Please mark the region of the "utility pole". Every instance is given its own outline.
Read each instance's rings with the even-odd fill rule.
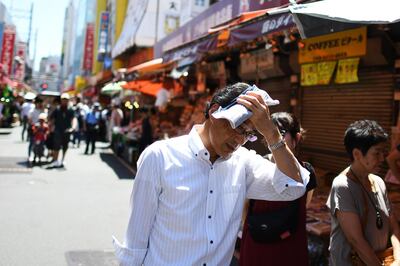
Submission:
[[[29,23],[29,30],[27,44],[27,48],[29,52],[30,46],[30,42],[31,36],[32,26],[33,10],[34,5],[32,1],[31,5]]]
[[[34,69],[35,65],[36,53],[37,47],[37,43],[38,29],[36,29],[34,41],[34,47],[33,58],[32,62],[33,66],[32,68]]]

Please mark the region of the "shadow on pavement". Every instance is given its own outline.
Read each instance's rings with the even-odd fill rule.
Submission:
[[[110,168],[115,172],[119,179],[133,179],[135,175],[135,174],[122,163],[119,160],[114,154],[110,153],[100,153],[100,157],[103,162],[107,163]]]
[[[90,266],[117,266],[119,265],[117,260],[112,252],[92,250],[80,250],[76,251],[72,251],[66,252],[65,256],[67,261],[67,266],[83,266],[81,265]]]

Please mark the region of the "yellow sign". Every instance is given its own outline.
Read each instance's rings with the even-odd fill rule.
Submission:
[[[339,83],[340,84],[345,83],[349,83],[358,82],[358,73],[357,75],[358,70],[359,58],[351,58],[347,59],[339,60],[338,67],[336,74],[335,83]]]
[[[325,85],[329,84],[336,65],[336,61],[327,61],[329,62],[325,62],[305,64],[301,66],[301,85],[304,86],[321,85]]]
[[[301,84],[302,86],[306,86],[317,85],[318,81],[317,64],[313,63],[309,64],[307,64],[301,65]]]
[[[366,54],[366,48],[367,34],[366,27],[340,32],[302,40],[304,47],[299,50],[299,63],[301,64],[305,63],[336,60],[344,58],[362,56]]]

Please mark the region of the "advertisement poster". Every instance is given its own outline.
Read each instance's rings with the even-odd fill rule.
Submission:
[[[88,23],[87,26],[85,40],[84,52],[83,65],[83,70],[90,71],[92,71],[93,61],[94,40],[94,33],[95,27],[93,23]]]
[[[350,59],[345,59],[339,60],[338,67],[336,74],[335,83],[341,84],[348,83],[358,82],[358,72],[359,58],[348,58]]]
[[[317,84],[320,85],[325,85],[329,84],[336,66],[337,61],[329,61],[325,62],[321,62],[317,64],[318,81]]]
[[[322,85],[327,85],[329,84],[336,66],[337,61],[328,61],[326,62],[325,62],[305,64],[301,66],[301,85],[303,86]]]
[[[23,81],[25,74],[25,62],[26,54],[27,44],[23,42],[18,42],[16,48],[16,56],[18,56],[18,60],[14,60],[16,61],[15,69],[15,73],[14,76],[16,80],[21,81]]]
[[[110,19],[109,12],[102,12],[100,17],[100,21],[98,46],[98,56],[97,60],[100,62],[103,62],[105,56],[108,51],[107,52],[108,41],[109,25]]]
[[[3,65],[3,69],[5,74],[9,76],[12,74],[12,70],[14,53],[15,36],[16,34],[15,27],[11,25],[6,25],[4,30],[2,46],[1,61]]]
[[[318,80],[317,65],[316,63],[310,63],[312,64],[307,64],[301,65],[301,85],[304,86],[309,86],[316,85],[318,84]]]

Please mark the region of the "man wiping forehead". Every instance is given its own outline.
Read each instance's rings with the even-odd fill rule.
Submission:
[[[125,239],[121,245],[114,237],[115,253],[122,265],[230,265],[235,243],[240,224],[243,205],[246,198],[266,200],[293,200],[303,196],[310,172],[301,167],[285,143],[276,127],[271,121],[268,104],[277,104],[265,92],[245,83],[237,83],[216,92],[206,110],[206,120],[203,124],[194,126],[189,134],[167,140],[155,142],[144,151],[138,161],[138,168],[132,193],[131,213]],[[242,146],[248,140],[254,140],[255,129],[265,138],[276,161],[274,164]]]

